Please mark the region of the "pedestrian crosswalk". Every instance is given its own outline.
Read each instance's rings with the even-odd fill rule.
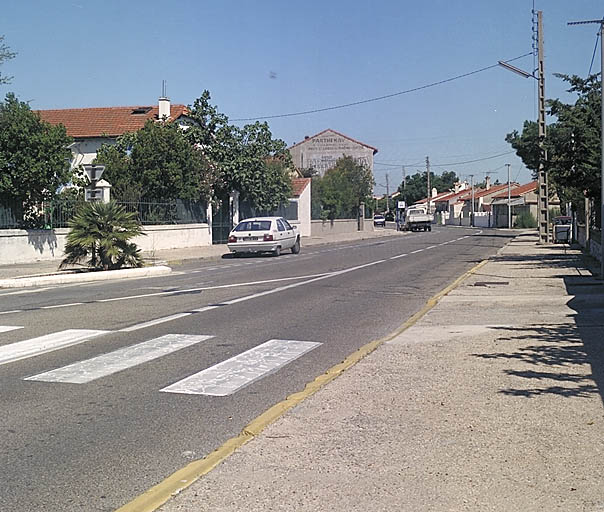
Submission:
[[[219,396],[228,396],[273,373],[320,346],[320,342],[276,339],[271,339],[255,347],[193,374],[189,375],[159,391],[167,393]],[[22,378],[25,382],[85,384],[144,364],[214,338],[212,335],[169,334],[138,343],[87,359]],[[113,332],[114,331],[83,329],[69,329],[5,345],[0,345],[0,366],[76,345]],[[0,326],[0,334],[24,328],[22,326]]]
[[[14,362],[20,360],[75,345],[89,340],[93,338],[107,333],[107,331],[99,330],[76,329],[67,330],[30,339],[8,345],[0,346],[0,365]]]
[[[124,370],[144,363],[209,339],[213,336],[195,335],[185,335],[169,334],[164,336],[157,338],[76,363],[29,377],[23,380],[50,382],[59,382],[81,384],[89,382]]]
[[[267,375],[272,373],[320,345],[316,342],[272,339],[261,345],[240,354],[162,389],[163,392],[220,396],[230,395]]]

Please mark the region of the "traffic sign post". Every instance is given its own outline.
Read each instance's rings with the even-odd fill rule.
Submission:
[[[91,183],[100,180],[102,175],[105,170],[105,165],[94,165],[90,164],[88,165],[83,165],[84,170],[86,173]]]
[[[89,202],[92,201],[101,201],[103,197],[103,191],[101,188],[97,188],[97,183],[101,178],[102,174],[104,173],[105,167],[104,165],[95,165],[90,164],[86,165],[83,165],[84,170],[86,173],[90,181],[90,185],[85,190],[85,200]]]

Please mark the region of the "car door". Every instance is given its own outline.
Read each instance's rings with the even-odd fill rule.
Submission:
[[[282,248],[292,248],[295,243],[295,235],[294,231],[292,227],[287,220],[283,219],[278,219],[278,222],[280,222],[284,229],[283,234],[284,240],[283,238],[283,243]]]

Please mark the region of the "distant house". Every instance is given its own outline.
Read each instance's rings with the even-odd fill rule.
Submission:
[[[494,197],[500,195],[505,189],[507,192],[508,184],[491,185],[487,182],[488,188],[480,188],[474,190],[474,212],[491,212],[492,210],[491,206]],[[464,202],[462,209],[462,213],[469,215],[472,210],[472,194],[470,190],[469,194],[459,199]],[[518,183],[511,183],[510,187],[517,187]]]
[[[161,97],[156,106],[140,106],[42,110],[37,111],[43,120],[53,125],[64,125],[68,135],[74,138],[74,142],[71,146],[72,156],[72,168],[91,163],[102,145],[115,143],[118,137],[128,132],[134,132],[142,128],[148,120],[167,119],[185,126],[190,125],[190,121],[187,115],[187,107],[183,105],[171,105],[169,98]]]
[[[510,205],[512,216],[512,227],[517,216],[528,211],[536,220],[538,217],[538,199],[537,190],[538,184],[536,180],[530,183],[512,188],[510,192]],[[505,191],[494,196],[492,203],[492,207],[495,227],[508,227],[508,194],[507,187]],[[549,199],[549,206],[552,208],[560,208],[560,200],[555,196]]]
[[[297,203],[298,219],[292,223],[298,225],[299,231],[302,236],[311,236],[311,178],[294,178],[292,180],[293,198],[289,201]]]
[[[301,172],[312,169],[321,176],[336,165],[337,160],[345,156],[351,157],[357,162],[364,165],[373,172],[373,157],[378,151],[377,149],[331,129],[326,129],[318,134],[308,137],[289,148],[294,165]]]

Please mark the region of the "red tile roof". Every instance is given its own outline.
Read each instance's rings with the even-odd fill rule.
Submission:
[[[537,190],[537,181],[534,181],[527,184],[515,187],[511,189],[510,197],[520,197],[520,196]],[[508,196],[507,191],[496,195],[494,198],[507,198]]]
[[[305,189],[311,182],[311,178],[293,178],[292,181],[293,197],[299,197]]]
[[[488,189],[480,189],[476,190],[474,195],[475,199],[482,197],[499,192],[503,190],[507,190],[507,183],[505,184],[493,185]],[[518,185],[512,182],[511,187]]]
[[[434,202],[449,201],[454,198],[458,198],[462,196],[468,192],[468,189],[464,189],[456,193],[452,191],[448,191],[440,193],[435,196],[430,198],[430,202]],[[424,198],[414,203],[419,204],[427,203],[428,199]]]
[[[302,144],[312,139],[320,136],[328,132],[332,132],[337,135],[347,139],[355,143],[366,147],[372,150],[375,155],[378,151],[378,149],[367,144],[363,143],[343,134],[336,131],[332,129],[326,129],[321,132],[314,135],[306,138],[302,141],[291,146],[290,149],[297,146]]]
[[[67,134],[75,138],[87,138],[105,136],[115,137],[128,132],[133,132],[142,128],[148,119],[158,119],[159,107],[155,106],[139,106],[92,108],[49,110],[37,110],[43,120],[54,125],[63,124],[67,130]],[[170,105],[170,116],[173,120],[187,113],[187,107],[183,105]],[[145,113],[133,113],[138,110]]]

